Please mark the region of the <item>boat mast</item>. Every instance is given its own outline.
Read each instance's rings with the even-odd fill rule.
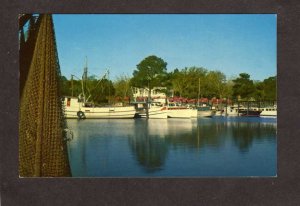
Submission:
[[[84,104],[86,101],[85,91],[87,76],[87,69],[88,71],[87,64],[87,56],[86,58],[86,64],[84,68],[84,72],[82,78],[82,89]]]
[[[108,99],[108,103],[110,106],[110,82],[109,77],[110,79],[109,74],[109,69],[107,69],[107,73],[108,83],[108,88],[109,92]]]
[[[200,77],[199,77],[198,90],[198,105],[199,107],[199,103],[200,91]]]

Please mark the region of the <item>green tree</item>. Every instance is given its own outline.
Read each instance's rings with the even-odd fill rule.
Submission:
[[[207,70],[201,67],[191,67],[187,68],[187,67],[179,71],[178,69],[174,71],[173,75],[172,76],[172,84],[175,95],[191,98],[197,98],[199,90],[199,77],[201,80],[201,90],[204,90],[203,91],[202,95],[208,91],[206,91],[207,83],[205,78],[207,71]]]
[[[226,75],[219,71],[209,71],[206,77],[207,82],[209,82],[208,89],[209,92],[208,97],[212,98],[213,97],[222,98],[226,96]]]
[[[103,104],[112,103],[112,98],[115,94],[115,89],[111,80],[105,79],[100,79],[102,80],[97,80],[93,82],[93,85],[91,85],[93,89],[89,90],[91,91],[91,101],[97,104]]]
[[[270,77],[264,80],[263,83],[264,99],[267,100],[273,100],[273,101],[277,99],[277,83],[276,85],[277,78],[275,75],[274,77]]]
[[[71,96],[71,95],[70,80],[69,82],[65,76],[61,76],[60,83],[61,94],[64,96]]]
[[[132,96],[132,92],[130,88],[130,80],[131,80],[128,76],[124,75],[121,75],[117,77],[113,84],[115,89],[115,95],[116,97],[120,97],[122,98],[122,102],[124,103],[125,97],[130,97]]]
[[[234,84],[233,80],[228,80],[225,82],[224,89],[224,96],[222,97],[228,98],[232,98],[233,94],[233,88]]]
[[[246,73],[240,73],[238,78],[237,78],[233,80],[234,84],[233,89],[233,96],[238,98],[239,97],[243,98],[241,99],[245,99],[249,100],[252,96],[253,97],[255,91],[255,87],[253,82],[254,81],[250,79],[250,75]]]
[[[171,80],[174,92],[174,94],[179,96],[181,97],[186,89],[187,89],[188,83],[188,68],[185,68],[180,71],[177,69],[175,69],[173,74],[172,75],[172,80]]]
[[[149,94],[148,94],[150,97],[151,90],[155,87],[161,86],[165,86],[165,82],[167,74],[167,67],[166,69],[167,64],[164,60],[156,56],[152,55],[147,57],[143,60],[137,65],[137,70],[134,70],[133,74],[133,78],[131,80],[131,85],[137,87],[144,88],[148,88],[149,90]]]
[[[254,94],[254,98],[257,100],[263,100],[265,95],[264,90],[264,83],[260,81],[254,81],[255,90]]]

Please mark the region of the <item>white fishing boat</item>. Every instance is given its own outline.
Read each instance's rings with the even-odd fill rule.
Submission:
[[[260,108],[261,113],[260,114],[261,117],[277,117],[277,106],[273,106],[275,107],[270,107]]]
[[[167,108],[160,103],[158,102],[151,102],[153,103],[149,104],[148,109],[149,115],[149,119],[167,119]],[[139,103],[141,104],[137,104],[136,109],[138,111],[138,115],[142,118],[147,118],[146,109],[146,103]]]
[[[168,118],[188,118],[197,117],[197,110],[195,109],[190,108],[186,106],[184,106],[174,103],[169,103],[166,109],[167,109],[167,114]]]
[[[101,107],[97,107],[90,103],[85,103],[80,100],[80,98],[72,97],[65,97],[64,99],[65,117],[68,118],[90,119],[123,119],[134,118],[134,116],[136,112],[133,106],[113,106]]]
[[[93,102],[89,102],[91,95],[86,93],[88,89],[86,85],[87,79],[87,71],[88,73],[87,60],[85,68],[84,66],[84,71],[81,82],[82,86],[82,92],[78,98],[74,97],[65,97],[64,100],[65,117],[68,118],[91,119],[117,119],[134,118],[136,112],[134,106],[112,106],[112,105],[100,107],[96,106]],[[109,76],[109,71],[107,70],[102,78],[97,82],[99,83],[103,79],[104,79],[106,75]],[[72,79],[73,77],[75,75],[72,75]]]

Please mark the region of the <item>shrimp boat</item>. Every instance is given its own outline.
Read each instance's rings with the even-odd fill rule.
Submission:
[[[84,69],[83,77],[81,82],[82,84],[82,92],[79,96],[78,98],[74,97],[65,97],[64,100],[64,109],[65,117],[68,118],[91,119],[123,119],[134,118],[136,112],[134,106],[110,106],[98,107],[92,102],[88,101],[91,96],[91,95],[86,98],[85,89],[84,85],[87,80],[87,62],[86,65]],[[108,70],[107,70],[103,77],[98,81],[100,81],[108,74]]]
[[[77,119],[123,119],[134,118],[136,112],[133,106],[117,106],[97,107],[93,105],[95,104],[83,102],[81,98],[71,97],[65,97],[64,99],[65,117],[69,119],[70,118]]]

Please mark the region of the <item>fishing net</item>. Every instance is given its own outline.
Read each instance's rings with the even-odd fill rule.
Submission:
[[[71,174],[69,165],[65,130],[66,126],[62,104],[62,99],[60,93],[60,71],[57,53],[52,15],[40,15],[40,21],[37,31],[35,45],[28,73],[21,97],[20,104],[19,137],[19,173],[21,177],[58,176],[70,176]]]

